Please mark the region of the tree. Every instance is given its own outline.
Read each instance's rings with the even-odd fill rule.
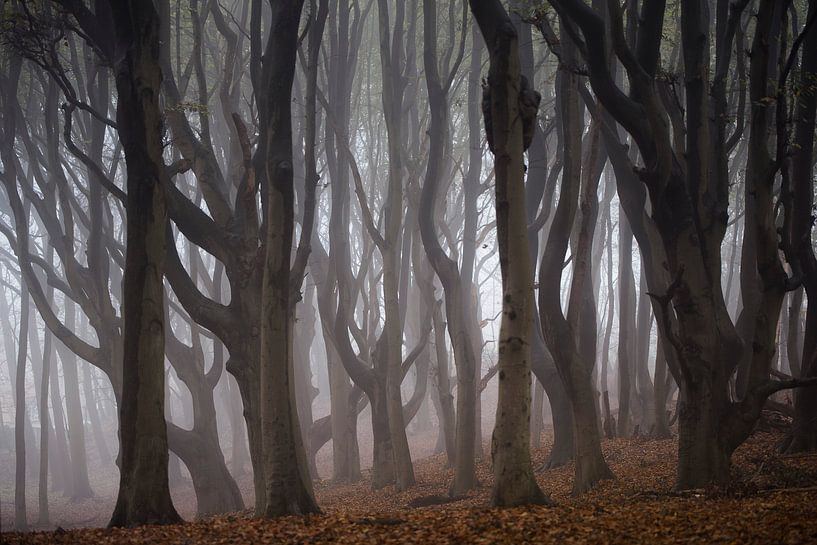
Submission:
[[[494,481],[492,505],[503,506],[549,502],[533,477],[529,450],[531,386],[529,338],[533,316],[533,284],[529,257],[523,181],[524,128],[534,122],[540,98],[538,94],[523,86],[520,71],[516,31],[500,1],[482,2],[470,0],[471,10],[489,49],[490,67],[487,86],[484,90],[483,109],[489,146],[495,155],[497,233],[499,242],[503,289],[503,307],[499,343],[499,395],[496,420],[491,447]]]
[[[791,252],[790,260],[796,265],[803,277],[803,283],[809,301],[817,301],[817,261],[811,241],[813,218],[813,164],[815,119],[817,110],[817,94],[815,88],[817,77],[817,1],[809,0],[808,17],[803,37],[799,86],[795,108],[795,128],[794,143],[796,151],[790,161],[793,206],[790,241]],[[799,389],[795,395],[795,414],[791,441],[787,448],[792,452],[813,450],[817,448],[817,387]],[[817,377],[817,304],[809,304],[807,308],[806,328],[801,359],[802,377]],[[790,345],[789,350],[797,349]],[[795,308],[799,311],[799,304]]]
[[[294,233],[294,200],[291,113],[291,96],[297,52],[299,22],[304,0],[291,0],[276,2],[271,0],[272,17],[270,31],[256,93],[259,103],[259,144],[252,162],[262,188],[266,229],[264,247],[264,271],[261,297],[261,359],[260,363],[262,443],[266,484],[266,502],[262,514],[267,517],[318,512],[306,461],[306,457],[295,404],[295,389],[293,369],[292,338],[290,258]]]
[[[476,397],[475,369],[477,365],[474,344],[471,334],[477,327],[467,322],[475,314],[467,312],[467,292],[471,282],[462,278],[457,263],[446,254],[439,242],[435,224],[435,205],[439,199],[438,189],[444,168],[445,151],[449,145],[448,130],[448,96],[456,72],[463,57],[465,34],[463,30],[457,57],[452,66],[447,67],[446,73],[440,73],[437,51],[437,6],[434,0],[423,0],[424,39],[424,63],[431,116],[429,127],[430,140],[426,174],[418,214],[420,232],[425,250],[431,264],[441,281],[445,292],[447,326],[454,352],[455,363],[457,370],[457,400],[454,467],[455,471],[450,491],[451,496],[461,496],[476,485],[475,463],[474,458],[476,431],[475,411]]]
[[[162,74],[159,64],[159,17],[152,3],[130,1],[126,3],[112,3],[110,9],[115,31],[129,44],[123,58],[116,65],[117,99],[117,123],[127,165],[127,246],[123,285],[124,305],[122,397],[120,407],[120,487],[110,526],[173,523],[181,520],[173,505],[169,492],[167,434],[164,412],[164,290],[163,285],[167,214],[164,192],[169,179],[162,157],[163,148],[162,135],[163,118],[159,103]]]
[[[26,451],[25,436],[27,413],[25,395],[25,384],[29,314],[29,306],[27,289],[23,280],[20,291],[20,303],[21,307],[17,348],[16,372],[14,389],[15,399],[15,434],[14,438],[15,452],[14,520],[16,529],[23,531],[27,529],[26,503]],[[24,213],[19,199],[13,199],[17,194],[17,171],[14,156],[14,136],[16,132],[16,117],[13,111],[13,102],[9,97],[16,96],[21,72],[22,59],[17,55],[12,54],[8,61],[8,72],[1,82],[3,90],[2,109],[4,119],[2,125],[2,145],[0,145],[0,158],[3,162],[2,182],[10,202],[17,205],[15,217],[18,231],[29,215]],[[27,246],[23,249],[18,248],[18,254],[28,252]]]
[[[568,68],[574,63],[577,52],[571,38],[565,37],[562,42],[562,64],[557,75],[557,95],[561,112],[564,162],[560,197],[541,262],[539,276],[539,304],[543,333],[569,397],[572,408],[576,463],[573,493],[578,494],[590,489],[598,480],[613,477],[602,456],[595,396],[592,383],[592,371],[595,360],[596,320],[592,289],[592,265],[590,257],[597,212],[598,177],[592,173],[592,168],[582,169],[582,147],[581,130],[583,114],[578,91],[578,76]],[[579,207],[581,211],[577,241],[573,249],[573,272],[566,316],[561,309],[561,279],[565,256]],[[588,167],[596,161],[590,160]]]
[[[721,243],[728,223],[728,148],[725,90],[735,31],[747,2],[718,2],[714,73],[710,86],[708,4],[700,0],[681,2],[681,32],[685,79],[686,123],[682,126],[673,102],[661,100],[657,75],[665,7],[664,0],[643,2],[634,49],[626,41],[619,4],[608,1],[609,27],[596,10],[577,0],[551,0],[561,17],[575,24],[581,34],[591,85],[602,106],[626,129],[637,145],[645,167],[636,170],[637,178],[622,176],[618,181],[619,194],[640,248],[667,361],[680,389],[678,488],[693,488],[728,479],[731,453],[750,433],[769,394],[801,383],[769,379],[768,327],[776,321],[779,310],[776,300],[788,281],[768,243],[756,266],[763,271],[769,298],[759,318],[765,321],[748,346],[764,346],[754,356],[746,396],[738,402],[729,399],[729,379],[738,363],[742,342],[727,312],[721,285]],[[609,28],[614,51],[626,70],[631,85],[628,97],[611,76],[606,35]],[[762,1],[756,40],[768,40],[762,29],[774,15],[771,3]],[[762,208],[765,223],[754,225],[768,241],[772,209]],[[651,218],[644,217],[644,190],[650,197]],[[768,191],[775,173],[766,171],[763,191]],[[752,62],[761,65],[760,55],[753,55]],[[764,193],[762,207],[772,205]],[[684,138],[672,137],[671,128]]]

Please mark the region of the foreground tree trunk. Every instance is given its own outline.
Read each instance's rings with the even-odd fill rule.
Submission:
[[[393,461],[395,484],[399,492],[416,484],[405,427],[401,394],[402,372],[402,314],[399,301],[401,252],[400,235],[403,222],[403,145],[403,115],[405,83],[401,67],[395,62],[400,58],[405,12],[405,7],[401,2],[395,6],[394,31],[391,37],[389,9],[387,0],[378,0],[378,9],[380,56],[383,84],[382,101],[387,132],[389,165],[388,170],[388,186],[384,212],[384,233],[378,244],[383,264],[383,288],[384,324],[381,339],[385,344],[382,350],[376,350],[384,360],[385,372],[385,398]]]
[[[499,1],[481,2],[470,0],[470,6],[490,52],[490,69],[483,104],[488,141],[495,157],[497,234],[499,243],[503,290],[503,309],[499,342],[499,396],[491,450],[494,478],[491,503],[497,507],[550,502],[534,479],[529,452],[531,387],[530,354],[529,339],[534,309],[532,291],[533,284],[528,246],[523,177],[523,125],[534,123],[540,97],[535,93],[523,93],[516,32],[509,17]]]
[[[293,351],[292,289],[290,285],[290,258],[293,245],[294,225],[294,199],[291,114],[291,96],[298,43],[298,30],[304,0],[271,1],[272,19],[257,95],[259,102],[259,145],[253,162],[261,183],[266,233],[264,239],[264,270],[261,298],[261,358],[260,363],[261,433],[266,499],[262,515],[268,517],[319,512],[313,492],[296,408]]]
[[[164,411],[164,295],[163,284],[167,215],[163,185],[167,179],[162,158],[162,117],[159,101],[162,74],[159,65],[159,19],[152,4],[132,0],[126,3],[111,5],[116,33],[128,39],[128,51],[116,67],[118,128],[127,163],[127,247],[124,277],[123,377],[120,410],[120,487],[110,526],[128,526],[175,523],[181,520],[173,505],[169,491],[167,433]]]

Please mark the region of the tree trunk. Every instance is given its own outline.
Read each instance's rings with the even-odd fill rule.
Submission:
[[[402,80],[402,67],[395,66],[392,51],[401,47],[404,16],[404,5],[398,2],[395,11],[395,21],[394,42],[392,42],[387,0],[378,0],[380,56],[383,84],[382,101],[387,132],[389,161],[388,186],[384,212],[385,228],[382,241],[378,244],[383,264],[383,288],[384,323],[382,335],[386,340],[385,350],[378,351],[382,357],[386,372],[385,381],[386,407],[394,460],[396,490],[401,491],[415,485],[415,478],[403,418],[403,407],[401,395],[402,329],[401,309],[399,297],[400,271],[400,235],[403,222],[403,151],[402,124],[404,84]]]
[[[266,495],[266,503],[261,514],[269,518],[285,515],[318,512],[309,474],[296,406],[293,353],[292,288],[290,284],[290,263],[294,231],[294,204],[291,103],[298,37],[303,0],[293,0],[285,2],[269,2],[272,10],[271,29],[264,57],[259,88],[255,90],[259,100],[259,144],[254,161],[255,171],[259,173],[264,207],[264,271],[261,296],[261,344],[260,377],[261,438]]]
[[[226,379],[227,383],[224,389],[224,393],[230,418],[231,442],[231,473],[236,477],[244,475],[246,470],[245,469],[249,456],[247,441],[246,425],[242,417],[241,400],[240,394],[237,391],[237,385],[234,378],[229,375]]]
[[[51,429],[48,407],[48,401],[49,379],[51,372],[53,349],[50,331],[46,328],[44,332],[44,341],[43,345],[39,412],[40,418],[40,451],[38,489],[38,499],[39,506],[38,525],[45,526],[50,524],[48,497],[48,471],[49,449],[49,437]],[[53,298],[53,288],[49,288],[49,299]],[[49,256],[53,263],[53,251],[49,251]]]
[[[15,481],[14,496],[15,528],[19,531],[24,531],[28,529],[26,510],[26,444],[24,432],[25,428],[25,416],[27,412],[25,394],[25,385],[29,315],[29,300],[25,280],[21,280],[21,292],[20,303],[21,307],[19,332],[17,350],[17,358],[15,392]]]
[[[533,343],[532,351],[533,359],[533,369],[538,381],[542,384],[547,395],[551,411],[551,417],[554,434],[553,445],[542,469],[551,469],[565,465],[574,458],[575,442],[573,427],[573,417],[569,398],[550,354],[545,352],[544,341],[539,334],[540,340]],[[535,362],[547,360],[547,364],[537,365]],[[541,347],[541,357],[537,353],[537,346]],[[535,323],[539,325],[539,319],[534,317]],[[537,327],[541,333],[541,326]]]
[[[64,377],[69,438],[73,486],[72,499],[79,499],[90,498],[94,495],[89,482],[86,452],[84,421],[80,399],[76,355],[63,345],[59,343],[58,350],[62,364]],[[74,330],[76,319],[74,304],[66,302],[65,310],[66,316],[66,325],[69,329]]]
[[[650,347],[650,336],[652,325],[651,303],[647,294],[646,272],[642,265],[641,274],[641,286],[638,306],[636,334],[637,343],[636,350],[636,368],[635,372],[636,386],[640,408],[640,429],[642,434],[649,434],[656,422],[654,386],[650,376],[648,367]]]
[[[91,364],[87,363],[83,365],[83,390],[85,402],[85,406],[87,410],[96,447],[99,458],[99,463],[103,465],[109,465],[113,463],[113,458],[105,440],[98,408],[98,401],[93,388],[92,374]]]
[[[608,372],[610,343],[613,321],[615,314],[615,286],[613,280],[613,261],[612,257],[613,235],[613,228],[609,206],[605,220],[608,239],[607,248],[607,285],[608,313],[601,355],[601,364],[600,377],[603,407],[603,429],[606,437],[611,438],[615,436],[616,427],[611,414],[609,399],[609,381]]]
[[[817,377],[817,302],[817,265],[811,240],[813,217],[813,165],[815,121],[817,109],[817,95],[813,92],[798,93],[795,116],[795,142],[797,150],[791,162],[791,169],[794,193],[796,197],[793,224],[795,239],[799,241],[796,250],[799,263],[804,275],[804,286],[808,302],[801,363],[803,378]],[[817,387],[802,388],[795,393],[795,413],[791,443],[788,447],[788,452],[796,452],[817,450]],[[811,88],[817,75],[817,25],[812,25],[803,41],[800,80],[800,89]],[[817,11],[817,1],[809,0],[808,19],[814,18]]]
[[[666,359],[664,352],[663,341],[659,334],[656,349],[655,367],[654,380],[654,402],[655,424],[654,428],[650,434],[657,439],[667,439],[671,437],[671,433],[669,425],[669,418],[666,406],[667,399],[669,391],[668,384],[668,369]]]
[[[592,294],[592,267],[591,258],[593,234],[597,218],[597,193],[599,176],[588,168],[582,176],[581,160],[583,109],[579,101],[578,76],[566,68],[576,57],[575,45],[568,39],[562,39],[562,57],[557,76],[557,104],[560,109],[564,144],[562,181],[559,201],[540,263],[539,284],[539,307],[544,337],[553,357],[572,407],[576,464],[573,494],[580,494],[592,487],[597,481],[613,477],[602,456],[595,395],[592,380],[592,370],[595,363],[596,326],[595,307]],[[578,223],[578,234],[573,256],[573,273],[566,315],[561,309],[561,287],[563,264],[570,239],[572,227]],[[598,134],[596,127],[591,129],[591,134]],[[580,208],[581,214],[578,222],[576,216]]]
[[[128,170],[127,185],[127,246],[124,279],[122,398],[120,408],[121,464],[119,494],[109,526],[174,523],[181,520],[173,505],[169,492],[167,435],[164,411],[164,331],[163,284],[167,215],[163,184],[167,177],[162,157],[162,115],[159,102],[162,75],[158,60],[159,46],[159,20],[153,5],[140,2],[130,2],[112,6],[114,25],[120,35],[129,37],[131,41],[129,52],[117,64],[117,122]]]
[[[294,329],[294,354],[296,402],[300,428],[304,433],[304,447],[307,454],[307,463],[311,478],[317,479],[317,468],[313,449],[309,442],[309,436],[307,432],[313,424],[312,403],[319,393],[312,383],[311,353],[315,330],[315,315],[312,301],[313,297],[314,286],[308,286],[303,302],[298,307],[296,313],[296,322],[299,326]]]
[[[620,299],[619,310],[618,362],[618,401],[617,434],[623,437],[629,436],[632,430],[631,410],[630,406],[631,394],[631,366],[634,359],[635,307],[634,281],[632,267],[632,246],[633,234],[625,214],[621,208],[619,214],[619,295]]]
[[[532,293],[533,282],[529,257],[523,178],[524,129],[529,129],[535,118],[540,97],[537,93],[524,89],[520,71],[517,36],[507,13],[500,2],[479,2],[471,0],[470,6],[490,53],[489,85],[484,89],[483,110],[489,146],[495,155],[497,236],[499,245],[503,290],[503,308],[499,342],[499,392],[496,419],[491,448],[494,479],[491,503],[497,507],[549,502],[534,479],[530,460],[530,401],[531,383],[529,338],[531,333],[534,308]]]
[[[446,149],[450,146],[448,134],[448,103],[447,99],[449,74],[439,75],[437,52],[437,24],[436,1],[423,0],[424,24],[424,61],[431,117],[429,128],[430,143],[425,182],[423,187],[418,217],[423,244],[431,264],[441,281],[445,292],[446,316],[449,336],[452,344],[457,375],[457,410],[455,439],[454,478],[448,493],[453,497],[464,495],[477,484],[474,455],[476,432],[475,411],[476,395],[475,368],[477,364],[470,335],[474,328],[466,323],[466,293],[470,282],[464,282],[457,265],[443,250],[438,240],[435,224],[435,206],[438,200],[438,188],[443,172],[443,162]]]
[[[245,508],[239,488],[228,470],[216,437],[206,435],[195,430],[185,430],[168,422],[168,440],[174,452],[184,463],[190,473],[197,501],[197,519],[229,512],[241,511]],[[214,413],[211,418],[215,418]]]

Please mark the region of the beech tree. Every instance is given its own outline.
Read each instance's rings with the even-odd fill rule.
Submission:
[[[540,99],[539,94],[528,88],[521,77],[516,32],[501,2],[472,2],[470,6],[488,47],[491,62],[487,85],[484,89],[483,110],[488,141],[496,161],[496,191],[497,225],[503,283],[503,307],[500,333],[499,398],[491,451],[495,483],[492,495],[493,505],[507,506],[550,501],[540,489],[533,476],[529,449],[530,389],[530,336],[533,311],[532,277],[527,250],[527,230],[524,222],[523,155],[526,145],[524,135],[535,118]]]

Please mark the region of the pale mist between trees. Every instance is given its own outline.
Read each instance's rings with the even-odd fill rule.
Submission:
[[[261,518],[321,512],[314,482],[358,482],[399,493],[417,486],[416,463],[436,454],[450,467],[447,493],[429,502],[453,502],[487,486],[492,507],[552,504],[542,471],[573,463],[572,493],[578,497],[615,475],[601,447],[612,437],[677,440],[676,491],[730,485],[733,454],[771,410],[792,421],[777,448],[788,454],[817,450],[817,304],[817,262],[812,241],[817,49],[816,0],[405,0],[19,0],[0,3],[0,332],[0,502],[3,531],[86,526],[165,524],[248,509]],[[544,437],[549,447],[544,465],[531,459]],[[492,468],[489,482],[476,477],[482,463]]]

